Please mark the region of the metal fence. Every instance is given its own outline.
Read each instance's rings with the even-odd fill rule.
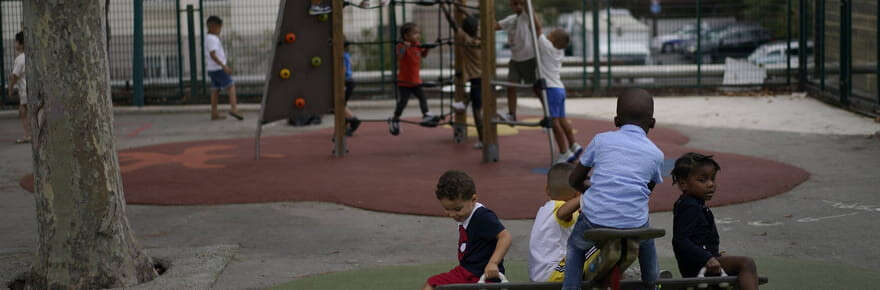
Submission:
[[[544,32],[560,27],[571,35],[571,46],[566,50],[562,78],[573,95],[631,86],[655,88],[781,87],[801,85],[836,98],[840,103],[849,104],[855,101],[876,111],[880,98],[878,94],[878,5],[876,0],[590,0],[573,1],[532,0],[545,26]],[[279,0],[111,0],[109,13],[111,78],[116,102],[128,102],[135,98],[134,91],[135,19],[143,19],[143,84],[147,103],[178,102],[205,102],[207,91],[203,49],[204,21],[211,14],[225,19],[221,37],[239,90],[245,101],[259,98],[268,63]],[[447,39],[453,36],[439,8],[420,1],[393,0],[394,6],[378,0],[368,0],[366,10],[351,4],[344,9],[344,28],[357,84],[354,98],[391,98],[392,68],[391,42],[398,38],[388,26],[412,21],[421,27],[424,43]],[[14,34],[21,29],[21,1],[0,1],[0,19],[3,57],[2,76],[5,86],[14,56],[12,42]],[[422,77],[428,81],[449,79],[453,76],[451,47],[439,46],[422,63]],[[500,30],[496,35],[498,78],[504,78],[510,53],[506,34]],[[495,9],[499,19],[511,14],[507,0],[497,0]],[[2,91],[6,103],[15,102]],[[466,5],[477,6],[479,1],[471,0]],[[394,7],[395,22],[388,19],[392,13]]]

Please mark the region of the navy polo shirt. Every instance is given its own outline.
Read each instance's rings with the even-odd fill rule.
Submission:
[[[474,211],[470,218],[464,224],[467,235],[467,240],[464,246],[463,255],[460,261],[461,266],[476,276],[483,276],[484,270],[496,248],[498,240],[497,235],[505,229],[494,212],[487,208],[479,205]],[[500,272],[504,273],[503,259],[498,266]]]
[[[704,201],[688,195],[682,194],[674,206],[673,235],[672,245],[677,262],[682,277],[695,277],[710,258],[719,256],[719,237],[713,214]]]

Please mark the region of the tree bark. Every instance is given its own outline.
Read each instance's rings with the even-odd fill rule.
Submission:
[[[36,289],[92,289],[128,286],[151,280],[157,276],[151,260],[136,243],[125,214],[125,202],[113,133],[107,50],[105,2],[85,0],[23,0],[24,11],[30,117],[32,122],[35,195],[38,226],[38,246],[27,286]]]

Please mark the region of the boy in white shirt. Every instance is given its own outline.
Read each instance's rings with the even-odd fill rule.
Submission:
[[[546,191],[551,200],[544,204],[538,211],[530,234],[528,267],[530,280],[534,282],[562,282],[565,272],[565,259],[567,243],[574,224],[577,219],[580,206],[580,195],[574,188],[569,185],[568,179],[575,166],[570,163],[557,163],[548,171]],[[591,257],[599,251],[594,250],[586,254]],[[590,265],[589,261],[584,265]]]
[[[514,83],[534,84],[536,80],[536,63],[533,37],[529,15],[526,11],[526,5],[525,0],[510,0],[510,6],[515,14],[509,16],[497,22],[495,30],[505,30],[508,34],[508,44],[510,45],[511,57],[508,69],[508,81]],[[516,116],[517,100],[516,89],[511,87],[507,89],[507,96],[509,113],[501,118],[511,121],[516,121]],[[538,18],[534,16],[536,33],[541,34],[541,25]],[[535,95],[540,95],[536,90]]]
[[[540,35],[538,42],[539,44],[540,62],[538,67],[541,75],[546,81],[547,104],[556,143],[558,147],[560,154],[555,163],[566,162],[571,162],[581,153],[582,148],[575,140],[571,126],[565,116],[565,104],[566,92],[560,77],[560,73],[562,65],[562,60],[564,56],[564,49],[568,46],[570,39],[568,33],[561,29],[555,29],[548,36]]]
[[[14,66],[8,88],[8,96],[12,96],[16,91],[18,95],[20,104],[19,107],[19,115],[24,131],[24,136],[20,139],[15,140],[17,144],[28,143],[31,141],[31,137],[27,106],[28,102],[27,96],[25,56],[24,51],[24,39],[23,32],[18,32],[15,36],[15,52],[19,54],[14,58]]]
[[[208,33],[205,37],[204,44],[205,50],[209,58],[206,62],[206,69],[211,78],[212,88],[212,92],[210,97],[211,103],[211,120],[219,120],[225,118],[220,116],[217,108],[220,91],[224,89],[228,90],[230,107],[228,114],[239,120],[243,120],[243,116],[237,111],[237,105],[236,88],[233,81],[230,76],[232,69],[227,64],[227,59],[221,42],[219,38],[222,28],[223,23],[222,19],[216,16],[212,15],[206,21],[208,28]]]

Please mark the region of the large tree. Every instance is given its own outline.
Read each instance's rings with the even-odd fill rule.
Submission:
[[[83,0],[29,0],[23,1],[30,117],[32,121],[36,211],[38,224],[38,248],[27,283],[30,289],[92,289],[127,286],[151,280],[157,276],[151,260],[136,243],[125,214],[125,201],[114,140],[107,51],[105,1]]]

